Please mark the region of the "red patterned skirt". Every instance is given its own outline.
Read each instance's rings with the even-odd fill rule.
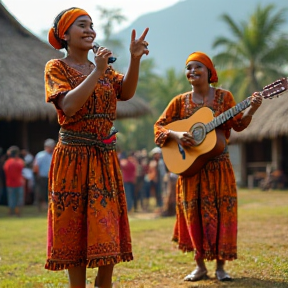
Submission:
[[[222,260],[232,260],[237,258],[237,195],[236,184],[233,169],[228,154],[223,154],[218,157],[208,162],[205,167],[200,170],[199,173],[191,177],[179,177],[176,187],[176,207],[177,217],[174,229],[173,241],[177,242],[180,250],[187,251],[195,251],[195,258],[203,258],[209,260],[217,259]]]

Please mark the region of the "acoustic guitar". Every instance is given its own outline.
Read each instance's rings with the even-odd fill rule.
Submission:
[[[186,131],[191,133],[196,143],[195,146],[189,147],[184,147],[176,142],[175,140],[168,140],[162,148],[163,159],[169,171],[182,176],[192,176],[198,172],[209,160],[221,154],[226,146],[226,141],[224,131],[216,128],[230,119],[251,105],[250,96],[243,101],[214,118],[212,109],[205,107],[201,108],[188,118],[172,122],[166,125],[164,128],[180,132]],[[288,90],[288,78],[282,78],[264,87],[261,94],[264,99],[271,99],[276,96],[278,97],[286,91]]]

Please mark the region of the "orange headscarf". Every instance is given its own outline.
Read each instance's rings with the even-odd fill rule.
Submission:
[[[62,44],[60,42],[55,35],[59,36],[58,37],[58,38],[63,39],[65,33],[78,17],[86,15],[90,17],[91,18],[89,14],[84,10],[79,8],[74,8],[65,12],[61,17],[57,25],[56,30],[54,27],[50,28],[48,35],[48,40],[51,45],[56,49],[60,49],[64,48]]]
[[[194,52],[189,55],[186,61],[186,65],[191,61],[196,61],[200,62],[206,66],[211,72],[210,83],[214,83],[218,82],[218,78],[217,73],[212,61],[205,53],[201,52],[197,51],[199,52]]]

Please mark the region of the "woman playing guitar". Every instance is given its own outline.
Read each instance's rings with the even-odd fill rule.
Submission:
[[[180,249],[186,252],[195,251],[196,269],[184,278],[185,281],[196,281],[204,278],[208,275],[204,260],[216,260],[216,277],[221,281],[232,280],[224,269],[225,260],[233,260],[237,258],[237,195],[235,178],[227,147],[231,129],[238,131],[244,130],[250,123],[253,115],[261,104],[262,100],[260,92],[256,92],[250,97],[251,105],[244,112],[240,112],[234,117],[217,127],[217,135],[223,135],[224,144],[219,155],[212,158],[196,172],[191,175],[179,175],[176,187],[176,204],[177,218],[174,230],[173,240],[178,243]],[[182,153],[181,157],[185,160],[185,151],[199,150],[201,146],[197,140],[197,136],[184,128],[177,131],[169,127],[173,122],[191,117],[195,113],[206,106],[213,111],[215,117],[236,105],[232,93],[221,88],[214,88],[209,84],[218,82],[218,76],[211,59],[205,54],[201,52],[194,52],[186,59],[186,77],[192,87],[192,91],[181,94],[173,98],[154,126],[155,138],[155,143],[162,148],[172,142],[180,149],[174,153]]]

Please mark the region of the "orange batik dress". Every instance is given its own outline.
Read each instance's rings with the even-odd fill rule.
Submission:
[[[112,67],[108,68],[104,76],[98,80],[94,92],[79,111],[73,117],[67,117],[57,105],[57,98],[64,95],[83,81],[87,76],[72,68],[62,61],[57,59],[48,61],[45,68],[45,79],[46,101],[54,103],[58,114],[58,121],[61,127],[59,134],[59,140],[54,151],[49,176],[49,191],[47,260],[45,268],[51,270],[59,270],[77,266],[96,267],[122,261],[129,261],[133,259],[131,247],[131,240],[124,189],[117,154],[115,148],[116,143],[115,131],[112,126],[116,116],[116,108],[117,98],[121,93],[123,75],[114,71]]]
[[[211,160],[196,174],[190,177],[179,177],[176,186],[176,222],[174,228],[173,240],[178,243],[180,249],[186,252],[195,251],[195,259],[201,257],[208,260],[218,259],[229,260],[237,259],[237,197],[236,184],[233,169],[229,157],[227,145],[223,153]],[[155,137],[155,141],[160,147],[164,145],[169,132],[163,126],[174,121],[188,118],[197,111],[200,107],[192,101],[192,92],[179,95],[172,99],[167,108],[159,118],[154,127]],[[215,117],[230,108],[236,105],[231,92],[221,89],[215,89],[215,95],[213,107],[209,107],[214,113]],[[224,129],[227,142],[230,135],[231,128],[237,131],[241,131],[247,127],[250,121],[246,123],[241,122],[242,112],[235,117],[222,125],[218,128]]]

